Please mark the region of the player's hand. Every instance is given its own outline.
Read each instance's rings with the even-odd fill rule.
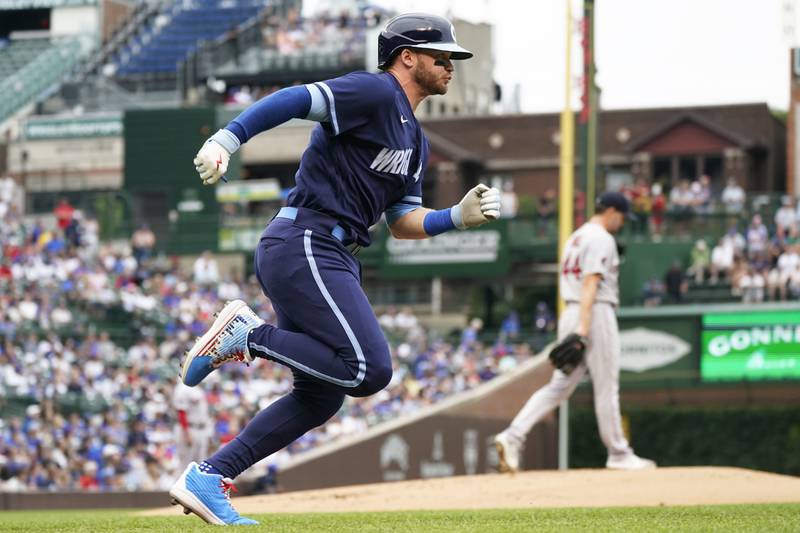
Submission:
[[[483,184],[479,184],[468,192],[458,204],[460,208],[462,224],[458,226],[462,229],[475,227],[496,219],[499,217],[500,202],[500,193],[498,189],[489,187]]]
[[[225,175],[230,158],[230,153],[221,145],[213,139],[209,139],[202,146],[194,160],[195,167],[204,185],[212,185]]]

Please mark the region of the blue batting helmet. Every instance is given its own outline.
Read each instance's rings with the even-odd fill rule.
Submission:
[[[383,70],[387,69],[393,58],[404,48],[444,51],[451,52],[450,58],[454,60],[470,59],[474,54],[456,44],[455,31],[452,23],[443,17],[421,13],[410,13],[396,16],[390,20],[378,37],[378,68]]]

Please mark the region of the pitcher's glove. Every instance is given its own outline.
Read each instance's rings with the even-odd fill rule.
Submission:
[[[567,336],[554,347],[549,354],[549,358],[554,367],[560,370],[566,374],[569,374],[583,361],[584,355],[588,342],[587,338],[574,333]]]

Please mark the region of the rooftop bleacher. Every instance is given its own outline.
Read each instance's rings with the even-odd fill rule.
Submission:
[[[6,44],[0,46],[0,92],[4,97],[0,105],[0,122],[2,122],[32,102],[44,92],[58,83],[61,77],[81,59],[90,46],[87,40],[75,37],[55,39],[38,38],[13,38]]]
[[[189,0],[167,4],[152,22],[124,46],[116,58],[117,75],[123,76],[150,73],[174,73],[177,67],[198,45],[200,41],[214,39],[237,27],[258,14],[265,4],[256,0]]]

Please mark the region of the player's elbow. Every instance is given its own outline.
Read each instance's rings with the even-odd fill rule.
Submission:
[[[397,224],[389,225],[389,230],[393,238],[398,239],[405,239],[409,238],[406,233],[401,226]]]

